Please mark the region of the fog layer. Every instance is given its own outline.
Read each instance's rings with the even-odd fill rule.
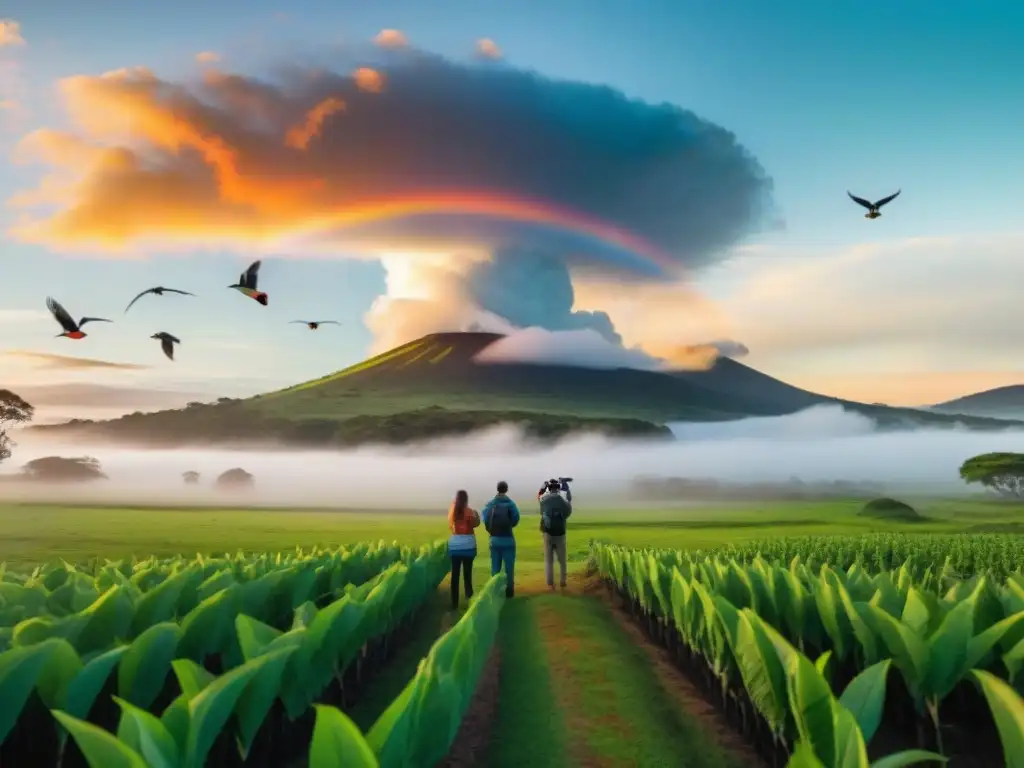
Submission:
[[[942,494],[969,492],[956,475],[960,463],[969,456],[988,451],[1024,451],[1024,430],[988,433],[957,430],[877,431],[870,420],[829,404],[784,417],[746,419],[727,423],[673,425],[676,442],[636,443],[583,435],[542,449],[524,442],[514,429],[501,428],[458,439],[448,439],[406,448],[367,447],[349,451],[235,451],[208,449],[132,450],[108,446],[67,445],[23,435],[3,474],[13,474],[28,460],[49,455],[97,457],[110,480],[74,486],[3,483],[0,493],[9,499],[65,500],[166,505],[227,504],[273,506],[373,508],[436,510],[448,503],[456,489],[466,488],[473,504],[482,504],[502,478],[510,483],[512,498],[532,499],[542,480],[554,476],[573,476],[576,499],[588,505],[605,506],[628,501],[630,483],[638,475],[675,476],[737,482],[784,482],[795,476],[805,481],[873,481],[907,493]],[[217,475],[236,466],[255,475],[255,491],[239,495],[218,493],[211,487]],[[198,486],[184,486],[181,473],[195,470],[203,475]]]

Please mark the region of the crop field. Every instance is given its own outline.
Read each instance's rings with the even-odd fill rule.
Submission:
[[[491,576],[484,542],[475,565],[476,595],[449,609],[444,521],[439,514],[355,511],[219,510],[0,506],[0,689],[0,766],[177,768],[205,766],[623,766],[892,768],[899,765],[1017,766],[1024,757],[1024,538],[1013,532],[1024,516],[1021,505],[944,501],[916,504],[926,520],[912,523],[859,517],[859,502],[725,505],[625,511],[583,509],[570,523],[570,584],[565,592],[544,587],[537,519],[527,516],[519,529],[515,597],[505,598],[506,575]]]

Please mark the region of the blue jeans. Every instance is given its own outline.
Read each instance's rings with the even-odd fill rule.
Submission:
[[[516,552],[516,548],[514,544],[510,546],[501,546],[497,547],[493,546],[490,548],[491,564],[491,570],[492,576],[496,575],[500,572],[503,564],[507,579],[506,596],[511,598],[514,594],[514,576]]]

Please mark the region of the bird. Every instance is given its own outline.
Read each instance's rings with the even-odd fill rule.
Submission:
[[[874,203],[862,198],[853,195],[848,190],[847,194],[853,201],[868,209],[868,213],[865,214],[865,218],[872,219],[878,218],[882,215],[879,211],[880,208],[893,200],[902,192],[899,189],[897,192]]]
[[[181,344],[180,339],[166,332],[160,332],[152,335],[150,338],[160,340],[161,342],[161,347],[164,353],[170,360],[174,361],[174,344]]]
[[[134,303],[144,295],[151,293],[157,296],[161,296],[165,293],[174,293],[191,296],[195,295],[186,291],[158,286],[146,290],[138,294],[128,305],[125,310],[125,314]]]
[[[268,297],[266,293],[258,290],[257,287],[258,273],[261,265],[261,261],[257,260],[249,266],[247,270],[241,274],[238,283],[228,286],[253,299],[264,306],[268,306]]]
[[[339,321],[327,320],[316,321],[294,320],[289,323],[299,323],[307,325],[310,330],[317,330],[320,325],[327,324],[335,324],[340,325]]]
[[[51,297],[47,297],[46,306],[57,321],[65,330],[56,337],[66,337],[77,341],[84,338],[88,335],[80,329],[88,322],[113,322],[109,319],[87,316],[83,317],[76,323],[64,307]]]

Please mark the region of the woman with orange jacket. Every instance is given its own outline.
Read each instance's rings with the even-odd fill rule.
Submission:
[[[448,550],[451,560],[451,578],[450,585],[452,608],[457,609],[459,601],[459,579],[461,570],[463,577],[467,602],[473,595],[472,578],[472,564],[477,552],[477,547],[474,529],[480,525],[480,517],[477,511],[468,506],[468,493],[464,490],[459,490],[448,512],[448,523],[451,534],[448,544]]]

